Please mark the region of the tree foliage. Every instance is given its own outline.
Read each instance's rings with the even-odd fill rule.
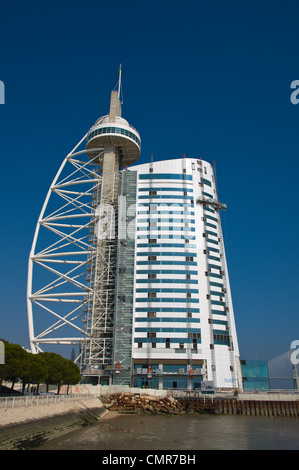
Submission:
[[[81,381],[80,371],[78,366],[71,360],[65,358],[58,354],[45,352],[38,354],[31,354],[21,347],[21,346],[4,341],[5,349],[5,364],[0,364],[0,389],[3,380],[12,382],[11,390],[13,390],[14,385],[17,380],[22,380],[22,393],[25,393],[26,384],[33,384],[37,386],[37,393],[40,384],[43,383],[47,385],[47,390],[50,385],[57,385],[57,393],[59,394],[61,385],[75,385]]]

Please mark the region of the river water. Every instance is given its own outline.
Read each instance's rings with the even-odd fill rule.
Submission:
[[[47,442],[35,450],[144,450],[148,451],[155,450],[175,450],[179,451],[198,450],[299,450],[299,419],[290,417],[276,417],[232,415],[185,415],[181,416],[165,415],[119,415],[110,411],[95,425],[71,432],[64,436]]]

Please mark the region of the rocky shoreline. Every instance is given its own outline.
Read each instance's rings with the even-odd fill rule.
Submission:
[[[184,409],[181,403],[172,397],[163,398],[150,396],[150,395],[134,393],[115,393],[105,397],[101,397],[101,400],[105,408],[110,411],[116,411],[122,414],[128,413],[133,414],[140,414],[144,413],[157,414],[167,413],[172,414],[178,414],[182,413]]]

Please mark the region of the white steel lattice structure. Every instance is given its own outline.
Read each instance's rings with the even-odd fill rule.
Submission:
[[[120,178],[121,168],[135,162],[140,156],[140,135],[125,119],[121,118],[121,104],[119,98],[120,80],[118,92],[112,91],[109,114],[100,118],[64,160],[50,187],[38,220],[29,259],[27,297],[29,334],[32,353],[43,352],[43,344],[70,345],[80,344],[80,353],[76,360],[80,364],[83,375],[104,374],[113,364],[113,342],[118,236],[118,203],[120,191]]]
[[[98,169],[86,155],[85,150],[76,151],[86,137],[85,136],[64,160],[51,185],[38,220],[30,255],[28,273],[28,311],[29,333],[32,352],[42,351],[42,344],[81,344],[88,337],[82,322],[92,291],[86,282],[87,266],[95,255],[95,249],[90,243],[90,234],[95,221],[95,203],[94,199],[95,189],[101,185],[101,176]],[[47,239],[41,232],[46,230],[55,236],[49,238],[49,243],[40,249],[38,245],[39,238]],[[68,335],[58,335],[65,327],[68,327]],[[53,210],[51,210],[51,203],[54,198]],[[39,283],[35,284],[36,276]],[[35,331],[37,326],[39,331]]]

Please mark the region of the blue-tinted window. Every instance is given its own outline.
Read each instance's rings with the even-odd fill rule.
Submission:
[[[156,279],[148,278],[146,279],[136,279],[136,283],[167,283],[184,284],[188,283],[189,284],[198,284],[198,280],[186,279]],[[219,295],[224,295],[220,293],[219,293]]]
[[[169,317],[135,317],[135,322],[147,322],[161,323],[165,322],[170,323],[200,323],[200,319],[199,318],[195,318],[189,319],[189,318]],[[222,322],[224,323],[220,323],[220,324],[224,324],[228,322]]]
[[[146,174],[140,174],[139,177],[140,180],[146,180],[155,179],[153,180],[160,179],[165,179],[184,180],[192,180],[192,175],[182,174],[161,173],[160,173],[150,173]]]
[[[155,307],[154,311],[157,312],[166,312],[185,313],[189,312],[194,313],[199,313],[201,309],[197,308],[192,308],[174,307],[176,308],[168,307]],[[139,307],[134,310],[137,312],[148,312],[150,311],[148,307],[145,308]]]
[[[145,293],[149,292],[156,293],[191,293],[198,294],[198,289],[177,288],[153,288],[147,287],[145,288],[136,288],[136,293]]]
[[[176,261],[168,260],[145,260],[143,261],[137,261],[136,264],[139,265],[176,265],[187,266],[185,265],[192,266],[197,266],[197,262],[193,261],[184,261],[174,260]],[[216,275],[214,276],[222,278],[222,276]],[[212,273],[208,274],[212,276]]]
[[[136,303],[141,303],[150,302],[151,304],[154,303],[180,303],[199,303],[199,299],[185,298],[176,298],[173,297],[169,298],[136,298]]]
[[[138,196],[138,199],[159,199],[182,199],[193,200],[193,196],[172,195],[171,195],[141,195],[143,196]]]
[[[174,256],[195,257],[197,256],[196,253],[182,252],[167,252],[161,251],[163,252],[158,252],[152,251],[154,252],[139,252],[138,251],[137,256]]]
[[[212,185],[210,181],[204,178],[202,178],[202,183],[211,187]]]
[[[183,226],[179,227],[175,226],[170,226],[164,225],[166,226],[160,226],[154,227],[154,230],[157,231],[186,231],[195,232],[195,228],[193,227],[187,227]],[[144,231],[153,230],[153,227],[147,226],[143,227],[137,227],[137,231]],[[152,235],[151,239],[152,238],[157,238],[156,235]]]
[[[181,188],[175,187],[177,188],[161,188],[157,187],[151,188],[147,188],[141,187],[143,188],[139,188],[139,191],[143,192],[150,191],[168,191],[189,192],[193,192],[193,189],[189,188]]]
[[[188,274],[193,275],[197,275],[198,273],[197,271],[189,270],[137,270],[137,274],[148,274],[152,273],[153,274],[179,274],[184,275]]]

